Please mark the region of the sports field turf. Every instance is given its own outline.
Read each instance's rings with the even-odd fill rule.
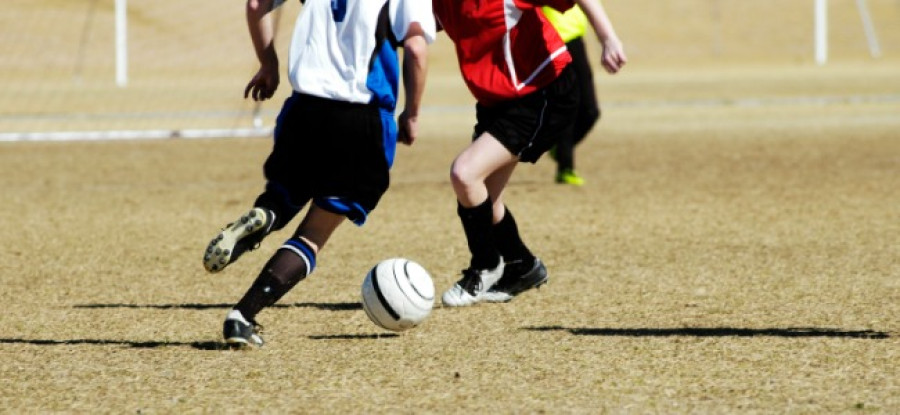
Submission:
[[[374,262],[397,255],[414,259],[429,269],[439,293],[451,286],[468,259],[448,175],[451,160],[468,142],[473,116],[467,93],[445,60],[433,68],[420,142],[399,149],[390,189],[365,227],[342,226],[320,256],[317,271],[260,318],[267,346],[246,352],[226,350],[220,336],[221,320],[288,232],[278,232],[221,274],[206,275],[201,264],[203,249],[219,228],[245,211],[262,187],[261,164],[271,147],[268,139],[0,143],[0,246],[0,328],[0,413],[900,413],[900,70],[896,57],[850,60],[819,67],[806,63],[643,65],[636,59],[616,78],[597,74],[604,118],[577,152],[577,167],[588,183],[580,188],[555,185],[550,159],[518,168],[506,195],[525,238],[550,269],[550,283],[509,303],[450,309],[437,306],[422,326],[398,335],[377,329],[359,305],[360,283]],[[244,84],[233,84],[236,101]]]

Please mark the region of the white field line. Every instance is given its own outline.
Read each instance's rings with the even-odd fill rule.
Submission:
[[[272,128],[245,128],[243,129],[191,129],[169,130],[120,130],[98,131],[65,131],[43,132],[22,132],[0,133],[0,142],[35,141],[101,141],[134,140],[183,139],[228,138],[261,137],[271,136]]]
[[[186,129],[118,130],[83,131],[15,132],[0,132],[0,142],[37,141],[102,141],[127,140],[190,139],[265,137],[271,136],[273,131],[271,127],[252,128]],[[614,101],[603,101],[604,108],[714,108],[718,107],[749,108],[788,106],[814,106],[900,103],[900,94],[882,94],[880,95],[859,95],[814,97],[810,96],[763,98],[729,98],[666,100]],[[474,103],[470,105],[441,105],[424,107],[422,112],[437,114],[466,113],[474,112]],[[82,120],[90,118],[83,114],[74,114],[73,118]],[[127,118],[130,114],[117,114],[115,118]],[[146,115],[132,114],[137,118],[146,118]],[[15,119],[15,115],[0,118]],[[58,117],[52,116],[57,119],[67,117],[65,115]],[[109,118],[101,114],[100,118]]]

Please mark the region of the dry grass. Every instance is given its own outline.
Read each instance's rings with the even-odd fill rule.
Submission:
[[[222,350],[218,332],[222,318],[284,235],[277,234],[222,275],[206,276],[200,264],[201,251],[216,229],[245,209],[262,185],[259,166],[270,146],[267,140],[4,144],[0,150],[4,193],[1,265],[4,282],[0,373],[4,412],[439,412],[805,412],[900,411],[898,341],[900,197],[900,151],[898,103],[803,105],[628,105],[612,103],[603,122],[578,152],[579,166],[589,185],[579,189],[551,184],[552,163],[521,166],[508,192],[526,239],[548,264],[553,277],[547,287],[504,305],[481,305],[461,310],[438,308],[422,327],[395,337],[377,330],[357,304],[362,275],[377,259],[407,256],[428,266],[440,291],[451,285],[467,257],[446,172],[451,157],[465,145],[470,114],[429,112],[422,141],[400,151],[393,186],[366,227],[342,227],[320,258],[319,270],[260,319],[268,326],[267,347],[247,353]]]
[[[900,66],[895,58],[875,62],[846,62],[826,67],[765,63],[736,66],[717,62],[699,67],[647,65],[636,59],[622,76],[598,78],[605,117],[578,152],[578,169],[588,180],[582,189],[552,184],[553,164],[521,165],[509,187],[508,199],[527,241],[550,267],[551,283],[508,304],[455,309],[437,307],[423,326],[397,336],[378,330],[359,307],[359,289],[365,272],[382,257],[407,256],[427,266],[440,292],[452,284],[468,258],[447,174],[451,159],[466,144],[472,121],[469,98],[449,65],[434,66],[421,141],[399,151],[391,188],[365,227],[341,227],[320,257],[319,268],[278,306],[259,315],[267,330],[267,347],[249,352],[224,351],[219,332],[221,320],[286,233],[279,233],[219,276],[205,275],[200,261],[203,248],[216,231],[247,208],[262,187],[261,164],[271,146],[267,139],[192,140],[0,144],[0,186],[3,190],[0,266],[0,327],[0,413],[736,413],[900,413],[900,175]],[[244,75],[222,84],[239,92]]]

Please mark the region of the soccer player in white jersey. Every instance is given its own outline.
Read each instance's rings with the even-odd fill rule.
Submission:
[[[209,243],[202,260],[208,272],[218,272],[258,245],[266,235],[285,226],[308,204],[308,210],[294,233],[270,258],[247,291],[226,317],[223,333],[226,342],[234,346],[263,346],[255,316],[264,308],[272,305],[315,269],[317,256],[335,229],[347,218],[361,226],[389,186],[389,170],[392,164],[397,141],[410,145],[417,138],[417,119],[427,71],[427,45],[435,39],[435,25],[430,2],[419,0],[306,0],[297,18],[289,55],[288,72],[293,93],[284,103],[276,122],[273,149],[264,164],[265,189],[257,198],[251,210],[226,227]],[[245,96],[260,101],[271,98],[279,84],[279,61],[273,45],[273,23],[271,11],[282,3],[278,0],[248,0],[246,7],[247,22],[260,67],[245,89]],[[405,106],[395,123],[394,114],[401,77],[405,94]],[[404,49],[402,68],[395,50]]]

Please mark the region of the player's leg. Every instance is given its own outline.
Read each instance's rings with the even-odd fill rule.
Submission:
[[[491,198],[486,181],[494,174],[502,174],[507,181],[518,160],[508,149],[489,133],[483,133],[464,150],[454,161],[451,168],[451,179],[458,203],[457,211],[462,225],[471,256],[469,267],[463,273],[463,277],[442,296],[443,304],[450,306],[464,306],[473,304],[479,301],[479,296],[494,284],[502,274],[503,264],[499,253],[494,245],[491,230],[493,221],[494,203]]]
[[[317,256],[334,231],[343,221],[345,216],[334,213],[312,205],[294,235],[282,245],[264,266],[254,282],[226,318],[223,329],[226,342],[239,345],[249,345],[261,346],[263,342],[257,331],[256,315],[264,309],[274,304],[301,281],[315,270]]]
[[[273,182],[269,182],[264,192],[259,195],[251,209],[229,224],[210,241],[204,253],[203,263],[206,270],[211,273],[219,272],[235,261],[246,252],[256,249],[267,235],[282,228],[293,219],[305,203],[296,205],[288,201],[284,192],[278,190],[279,186]]]
[[[489,177],[486,183],[494,203],[494,214],[492,230],[492,235],[495,246],[503,258],[504,268],[502,277],[481,296],[484,301],[495,302],[504,302],[509,301],[515,296],[527,290],[545,284],[548,278],[547,270],[541,261],[534,255],[521,238],[517,224],[512,213],[503,201],[503,192],[515,165],[508,168],[502,169]]]
[[[573,126],[573,143],[575,147],[582,142],[599,119],[601,114],[595,88],[592,67],[582,38],[577,38],[570,42],[567,46],[573,58],[572,66],[575,72],[577,81],[577,90],[579,94],[579,100],[577,113],[577,117]],[[572,166],[574,169],[574,156]]]
[[[282,161],[267,164],[267,176],[280,178],[279,183],[287,183],[287,189],[294,199],[312,200],[309,210],[293,235],[271,258],[243,297],[229,314],[224,330],[226,340],[243,343],[242,339],[252,344],[258,337],[243,337],[246,327],[256,327],[255,318],[261,310],[275,303],[315,269],[317,254],[346,217],[361,226],[389,186],[389,168],[383,144],[384,137],[382,112],[372,106],[327,100],[310,96],[303,96],[297,106],[305,109],[291,118],[305,123],[306,129],[285,140],[294,144],[285,144]]]
[[[304,131],[298,112],[302,106],[294,104],[299,98],[295,95],[287,100],[282,108],[275,131],[273,148],[265,162],[263,170],[267,181],[265,189],[256,199],[252,208],[237,219],[224,227],[209,243],[204,253],[203,262],[205,269],[212,273],[219,272],[235,261],[246,252],[255,249],[270,232],[280,230],[292,220],[308,201],[308,197],[302,196],[303,192],[292,191],[289,186],[296,176],[297,154],[303,154],[302,141],[297,139],[298,131]]]
[[[562,134],[556,147],[554,157],[557,163],[556,183],[582,185],[584,180],[575,172],[575,147],[582,141],[598,119],[599,113],[594,87],[592,70],[582,38],[576,38],[566,44],[573,61],[569,65],[574,72],[578,87],[572,91],[578,99],[577,115],[570,134]]]
[[[505,205],[495,207],[495,217],[492,234],[495,245],[503,257],[505,266],[502,278],[480,298],[484,301],[508,301],[518,294],[546,283],[548,277],[546,269],[541,261],[530,250],[523,241],[512,213]],[[577,101],[574,90],[575,86],[574,73],[571,68],[567,68],[558,79],[544,89],[542,96],[545,101],[535,107],[540,108],[539,118],[542,122],[540,127],[534,131],[530,145],[519,154],[522,161],[536,161],[546,149],[550,147],[556,139],[570,132]],[[496,194],[502,204],[502,191],[508,178],[497,176],[494,180],[492,195]]]

